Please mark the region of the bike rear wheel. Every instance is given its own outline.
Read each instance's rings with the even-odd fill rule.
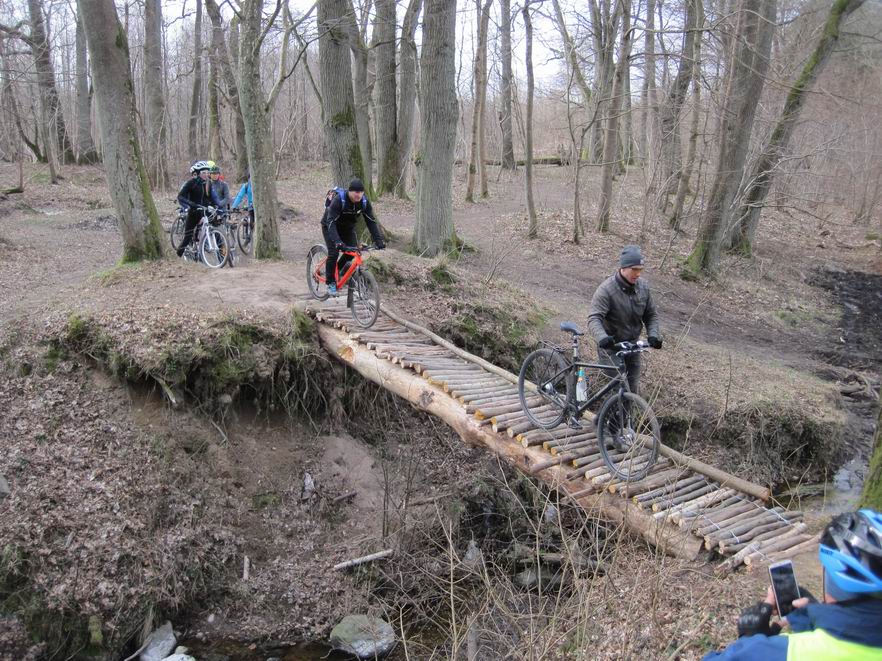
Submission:
[[[211,226],[206,232],[202,240],[200,247],[201,258],[204,264],[210,268],[222,268],[226,263],[229,257],[229,248],[226,236],[221,231]]]
[[[360,270],[353,275],[350,287],[352,293],[351,304],[351,312],[354,319],[361,328],[370,328],[376,321],[380,308],[380,296],[378,284],[372,273],[364,270]]]
[[[570,395],[571,370],[569,365],[560,352],[547,348],[541,348],[528,355],[521,368],[518,383],[518,391],[521,404],[528,419],[534,424],[545,429],[551,429],[560,424],[565,418]]]
[[[319,300],[326,300],[329,296],[325,279],[325,271],[328,255],[326,247],[320,244],[317,244],[311,247],[307,255],[306,266],[306,278],[309,290],[312,296]]]
[[[610,472],[620,480],[632,482],[641,480],[647,475],[656,462],[661,442],[659,423],[649,404],[637,395],[627,392],[620,394],[616,393],[607,398],[600,410],[596,420],[598,441],[601,454]]]
[[[172,248],[176,251],[178,250],[183,239],[185,228],[184,217],[178,215],[173,222],[169,231],[169,237]]]
[[[249,215],[246,215],[242,220],[238,227],[236,234],[237,243],[244,254],[249,255],[252,247],[253,241],[254,225]]]

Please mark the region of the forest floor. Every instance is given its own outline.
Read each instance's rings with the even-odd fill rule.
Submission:
[[[96,367],[103,361],[60,350],[58,342],[90,323],[116,345],[102,357],[150,366],[182,342],[207,346],[227,329],[259,326],[288,341],[292,304],[308,297],[303,275],[306,250],[321,239],[318,223],[329,176],[326,168],[301,164],[279,183],[283,261],[263,264],[244,258],[238,268],[214,271],[176,261],[117,268],[122,245],[100,168],[66,168],[63,182],[51,187],[42,168],[28,169],[25,192],[0,198],[0,397],[10,413],[0,423],[0,470],[13,489],[0,503],[0,522],[29,553],[0,562],[0,596],[14,594],[30,568],[47,606],[76,618],[98,615],[106,637],[127,642],[153,606],[175,615],[193,642],[235,639],[256,645],[226,652],[227,658],[258,658],[297,640],[320,640],[341,615],[364,608],[389,614],[387,602],[366,589],[378,576],[329,574],[329,564],[379,549],[388,531],[409,529],[402,521],[415,516],[428,536],[456,518],[449,508],[485,507],[512,489],[509,475],[481,452],[463,447],[443,426],[370,389],[355,402],[348,381],[331,393],[322,419],[264,410],[236,390],[237,406],[220,420],[185,403],[174,408],[136,378],[128,387]],[[643,218],[643,176],[635,169],[617,181],[611,232],[572,243],[572,192],[568,169],[536,168],[540,238],[527,241],[521,178],[503,174],[491,186],[491,199],[467,205],[461,181],[454,186],[454,220],[457,232],[472,249],[442,260],[423,260],[404,252],[414,221],[414,203],[382,197],[374,206],[393,238],[377,265],[385,303],[511,368],[539,337],[560,343],[559,321],[572,320],[584,326],[591,293],[615,267],[621,245],[640,242],[648,260],[646,274],[661,314],[665,348],[648,356],[644,388],[665,422],[665,441],[742,476],[779,487],[831,481],[838,466],[849,465],[837,488],[853,494],[866,462],[882,356],[882,249],[878,227],[857,226],[827,210],[776,211],[763,218],[753,260],[728,258],[714,281],[683,281],[679,266],[694,239],[694,220],[675,235],[657,218]],[[762,592],[763,576],[741,573],[720,580],[710,567],[660,558],[637,543],[604,554],[605,571],[568,596],[593,602],[591,612],[555,611],[536,632],[507,633],[516,657],[541,648],[565,658],[694,657],[732,637],[734,614]],[[480,584],[475,588],[490,605],[481,621],[488,649],[499,651],[500,603],[525,606],[523,599]],[[429,618],[414,658],[445,658],[450,620]],[[0,617],[0,658],[26,658],[19,623]],[[530,332],[492,333],[492,305],[534,325]],[[413,492],[447,504],[403,513],[388,502]],[[427,273],[441,266],[457,284],[452,288],[433,286]],[[169,223],[175,206],[172,192],[156,195],[160,212]],[[415,567],[430,556],[428,541],[398,568]],[[336,379],[341,371],[317,357],[308,368]],[[825,518],[825,503],[811,505],[810,522],[817,528]],[[810,557],[799,564],[811,588],[817,580]],[[595,201],[583,198],[586,227],[592,226]],[[18,172],[0,165],[0,182],[14,182]],[[317,497],[303,492],[306,471],[317,485]],[[596,190],[596,172],[589,168],[586,190]],[[469,528],[459,517],[462,547]],[[520,343],[506,355],[507,337]],[[241,580],[246,555],[251,576]]]

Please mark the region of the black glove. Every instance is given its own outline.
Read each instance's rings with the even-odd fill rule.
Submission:
[[[800,598],[807,598],[810,604],[814,603],[818,603],[818,601],[811,592],[807,589],[800,585],[798,587]]]
[[[650,336],[647,338],[649,344],[651,348],[656,349],[662,349],[662,339],[654,336]]]
[[[770,625],[770,618],[773,610],[772,606],[765,602],[761,602],[744,610],[741,614],[738,620],[737,625],[738,637],[750,636],[758,634],[769,636],[778,634],[782,628],[777,624]]]
[[[614,346],[616,340],[611,336],[606,336],[598,342],[598,346],[602,349],[608,349]]]
[[[385,249],[385,242],[381,240],[379,240],[375,242],[375,246],[378,250],[382,250]]]
[[[341,241],[334,242],[334,246],[337,251],[341,251],[345,248],[345,244]]]

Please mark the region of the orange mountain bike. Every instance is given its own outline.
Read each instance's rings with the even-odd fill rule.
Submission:
[[[336,284],[338,291],[348,284],[347,304],[356,323],[363,328],[370,328],[377,319],[380,307],[380,296],[378,284],[373,274],[362,268],[362,254],[372,249],[367,246],[344,246],[340,253],[351,258],[341,275],[339,261],[334,270]],[[307,257],[306,278],[311,295],[318,300],[326,300],[329,296],[325,274],[328,255],[326,245],[316,244],[310,248]]]

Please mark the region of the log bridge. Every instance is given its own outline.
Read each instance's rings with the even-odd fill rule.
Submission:
[[[771,491],[661,445],[658,463],[643,480],[629,483],[613,479],[601,458],[592,420],[576,431],[565,424],[550,430],[537,429],[524,415],[518,396],[517,376],[467,352],[384,306],[377,322],[369,330],[356,327],[343,298],[308,302],[303,309],[318,322],[317,333],[324,347],[342,363],[378,385],[447,423],[467,443],[491,450],[521,472],[540,480],[564,498],[588,511],[619,524],[670,555],[691,560],[723,558],[717,569],[728,572],[743,564],[748,566],[772,561],[816,547],[818,537],[807,532],[802,513],[771,504]]]

